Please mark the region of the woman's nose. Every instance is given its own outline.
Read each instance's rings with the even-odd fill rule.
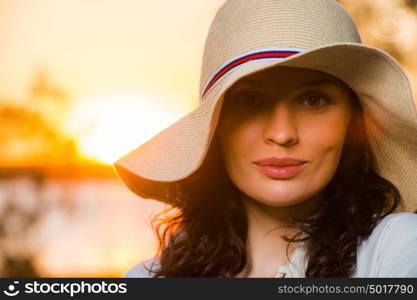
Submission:
[[[290,146],[298,143],[299,138],[298,133],[296,121],[293,114],[288,106],[285,102],[277,101],[272,109],[267,122],[267,125],[264,132],[264,139],[266,143],[274,143],[278,144],[282,146]]]

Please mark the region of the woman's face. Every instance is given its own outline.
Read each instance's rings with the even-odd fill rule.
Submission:
[[[284,206],[296,204],[308,199],[317,194],[326,186],[335,173],[339,162],[346,134],[353,111],[348,88],[344,83],[329,74],[307,69],[282,67],[264,70],[241,79],[226,92],[218,132],[221,150],[226,170],[230,178],[240,191],[251,198],[270,206]],[[259,162],[268,158],[276,158],[276,161]]]

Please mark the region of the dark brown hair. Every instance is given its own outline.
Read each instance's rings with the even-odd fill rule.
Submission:
[[[156,230],[159,242],[158,254],[160,267],[154,271],[154,277],[234,277],[243,270],[247,262],[247,241],[248,227],[246,212],[239,196],[239,191],[231,181],[224,169],[216,135],[201,167],[185,180],[173,183],[170,198],[174,204],[171,208],[163,211],[155,216],[153,223],[157,223]],[[380,219],[395,211],[401,199],[399,191],[391,182],[377,174],[373,167],[372,157],[365,130],[362,109],[356,94],[350,89],[356,111],[348,130],[339,166],[334,176],[324,190],[324,200],[308,220],[297,220],[296,227],[307,235],[301,239],[296,236],[283,238],[289,242],[297,242],[306,241],[308,261],[305,277],[349,277],[355,273],[357,249],[361,242],[368,237]]]

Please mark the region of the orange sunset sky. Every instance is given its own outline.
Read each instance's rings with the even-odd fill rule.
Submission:
[[[114,0],[0,0],[0,39],[1,43],[0,66],[0,100],[23,104],[28,95],[28,90],[35,73],[42,69],[57,84],[71,94],[69,111],[62,123],[63,131],[75,137],[81,152],[85,155],[109,163],[113,161],[120,155],[150,138],[157,132],[187,113],[198,104],[198,92],[199,74],[205,38],[211,21],[215,13],[224,0],[193,1],[189,0],[170,1]]]

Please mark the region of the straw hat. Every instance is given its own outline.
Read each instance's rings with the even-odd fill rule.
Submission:
[[[211,24],[206,40],[201,71],[199,106],[143,144],[118,159],[114,164],[115,170],[130,190],[142,197],[170,203],[166,196],[173,182],[186,178],[201,166],[210,146],[218,122],[225,91],[241,78],[255,72],[276,66],[301,67],[328,73],[342,80],[356,92],[363,107],[366,131],[369,138],[376,171],[396,185],[404,200],[397,211],[417,211],[417,115],[409,80],[400,65],[388,54],[380,49],[362,44],[356,25],[343,7],[336,0],[228,0],[222,5]]]

